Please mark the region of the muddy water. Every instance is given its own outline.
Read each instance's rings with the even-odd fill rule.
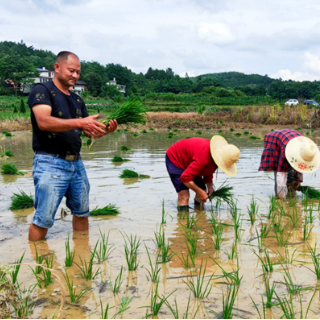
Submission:
[[[32,317],[50,317],[59,310],[62,293],[67,294],[61,313],[55,314],[62,318],[100,318],[100,301],[117,307],[108,311],[111,318],[118,310],[122,297],[132,298],[129,309],[122,314],[123,318],[144,318],[148,309],[141,307],[150,305],[151,290],[155,288],[147,278],[146,268],[150,269],[144,245],[149,249],[153,263],[157,256],[154,233],[160,226],[162,208],[161,204],[164,199],[166,215],[165,234],[175,255],[170,263],[161,264],[159,294],[167,296],[174,291],[168,300],[172,306],[176,298],[181,318],[185,311],[190,291],[184,282],[195,268],[185,269],[179,257],[187,252],[184,233],[185,219],[180,219],[176,210],[176,196],[165,168],[164,157],[166,149],[176,141],[195,134],[191,131],[177,132],[171,140],[166,133],[147,133],[134,138],[131,132],[115,133],[96,141],[91,150],[83,146],[82,156],[91,185],[90,208],[102,207],[110,203],[115,204],[120,208],[121,214],[115,217],[90,218],[90,232],[72,232],[71,215],[60,215],[61,209],[67,208],[64,201],[59,208],[54,226],[49,232],[46,240],[36,245],[40,255],[54,254],[56,276],[55,281],[45,289],[36,288],[34,294],[36,305]],[[220,251],[214,249],[213,235],[210,221],[210,204],[206,204],[205,210],[192,212],[198,221],[193,233],[199,233],[198,253],[195,264],[198,268],[202,261],[207,263],[207,278],[212,272],[216,276],[212,282],[213,287],[209,296],[201,301],[193,298],[191,293],[190,311],[194,313],[198,309],[197,318],[213,318],[212,310],[218,313],[222,312],[222,292],[226,291],[226,280],[218,277],[222,272],[213,259],[229,272],[239,267],[242,280],[234,307],[234,318],[254,318],[258,317],[249,296],[256,302],[261,311],[261,296],[265,293],[261,264],[253,251],[258,252],[255,228],[260,230],[261,222],[267,223],[268,208],[274,187],[273,173],[257,172],[264,140],[250,140],[244,136],[237,138],[228,131],[224,136],[241,149],[237,177],[228,179],[228,183],[234,187],[238,207],[242,215],[241,238],[236,247],[238,259],[229,260],[228,254],[234,241],[234,233],[231,216],[225,203],[218,211],[217,220],[224,224],[223,240]],[[13,263],[25,252],[24,263],[31,264],[35,262],[35,246],[27,240],[28,229],[32,219],[33,209],[14,211],[9,210],[12,194],[20,189],[29,194],[34,194],[33,183],[31,175],[32,165],[31,132],[17,132],[15,137],[0,140],[0,148],[12,150],[15,156],[11,159],[20,170],[27,172],[26,176],[0,176],[0,248],[2,265]],[[318,203],[314,203],[314,214],[317,218],[308,241],[302,241],[303,204],[298,196],[297,210],[299,225],[288,234],[287,253],[297,258],[289,267],[295,283],[313,288],[301,293],[304,311],[318,283],[314,274],[304,266],[314,269],[307,251],[307,245],[315,245],[319,232]],[[110,232],[109,242],[116,248],[107,261],[95,265],[102,273],[93,280],[88,282],[79,276],[79,269],[75,264],[66,271],[76,287],[76,294],[86,287],[90,290],[75,304],[71,304],[63,277],[65,252],[65,242],[69,233],[71,246],[76,252],[75,262],[80,264],[80,257],[87,260],[99,237],[99,230],[106,234]],[[136,271],[128,272],[124,254],[124,241],[121,234],[138,235],[142,242],[139,251],[140,266]],[[277,244],[272,230],[264,241],[273,262],[279,262],[280,257],[285,255],[285,249]],[[287,293],[283,280],[282,265],[276,265],[270,279],[276,282],[276,291],[279,295]],[[254,227],[251,227],[247,210],[253,194],[259,205],[259,215]],[[28,266],[22,266],[18,279],[25,288],[36,282]],[[152,177],[144,180],[118,178],[124,167]],[[120,270],[124,266],[123,282],[119,294],[113,295],[107,283],[113,282]],[[319,318],[319,297],[316,293],[311,309],[316,313],[309,312],[309,317]],[[304,176],[304,184],[319,187],[317,174]],[[115,154],[132,160],[121,165],[112,164],[111,159]],[[274,307],[266,312],[268,318],[279,318],[283,314],[278,308]],[[214,177],[214,183],[219,187],[228,177],[219,171]],[[163,305],[158,315],[159,318],[173,318],[167,306]],[[127,152],[120,152],[120,145],[127,145],[134,149]],[[262,130],[252,133],[262,138],[266,132]],[[201,136],[210,138],[214,132],[207,131]],[[300,313],[299,300],[294,297],[294,303]],[[285,211],[290,212],[289,204],[284,202]],[[290,222],[289,217],[284,217],[282,223]],[[189,204],[193,208],[193,194]],[[317,142],[317,133],[311,137]]]

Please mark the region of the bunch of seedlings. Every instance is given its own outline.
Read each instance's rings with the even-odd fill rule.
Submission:
[[[132,170],[128,169],[124,169],[119,177],[122,178],[134,178],[147,179],[151,177],[148,175],[140,174]]]
[[[234,188],[229,186],[224,183],[222,185],[213,192],[209,198],[210,201],[219,199],[226,202],[228,204],[230,204],[232,200],[233,196],[233,195],[231,192],[233,189]]]
[[[120,150],[123,151],[129,151],[133,149],[124,145],[120,147]]]
[[[90,216],[114,216],[119,214],[120,213],[119,209],[116,205],[112,204],[110,204],[102,208],[97,208],[97,206],[94,210],[90,211]]]
[[[5,150],[0,156],[3,157],[12,157],[13,155],[12,151],[10,150]]]
[[[111,162],[112,161],[114,163],[120,163],[130,161],[129,159],[125,159],[120,156],[116,155],[112,158]]]
[[[12,210],[18,210],[23,209],[30,208],[34,206],[34,200],[31,195],[29,196],[23,191],[19,190],[20,192],[20,194],[16,193],[13,194],[12,200],[10,208]]]
[[[129,238],[129,236],[125,234],[125,235],[122,234],[123,237],[125,242],[124,246],[125,256],[127,263],[128,269],[129,271],[133,271],[137,269],[139,264],[138,255],[138,247],[139,249],[141,243],[139,238],[135,235],[134,238],[131,234]]]
[[[10,175],[24,175],[27,173],[19,171],[14,164],[10,163],[3,163],[1,166],[1,174]]]

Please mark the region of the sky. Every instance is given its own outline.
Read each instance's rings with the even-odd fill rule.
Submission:
[[[0,0],[0,41],[10,41],[19,42],[23,40],[26,45],[39,49],[49,50],[56,54],[60,51],[67,50],[76,53],[83,61],[97,61],[102,64],[117,63],[127,67],[136,73],[146,73],[149,67],[156,69],[172,68],[176,74],[194,76],[209,73],[235,71],[251,74],[255,73],[285,80],[320,80],[320,0],[271,0],[265,1],[253,0],[31,0]]]

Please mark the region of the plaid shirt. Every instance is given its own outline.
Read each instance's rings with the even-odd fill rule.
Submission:
[[[291,129],[283,129],[266,134],[264,141],[264,149],[261,157],[261,161],[259,171],[267,171],[286,172],[291,167],[285,156],[285,150],[286,146],[290,140],[298,136],[303,136],[298,132]]]

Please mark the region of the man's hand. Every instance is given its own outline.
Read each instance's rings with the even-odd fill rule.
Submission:
[[[106,126],[100,122],[95,120],[95,119],[99,117],[99,114],[95,115],[80,119],[81,123],[81,128],[87,136],[95,138],[98,138],[106,134],[105,131]]]
[[[198,199],[202,201],[203,202],[207,202],[205,201],[209,198],[208,197],[207,193],[203,190],[200,191],[202,192],[197,193]]]
[[[212,186],[207,188],[208,196],[209,198],[211,196],[214,191],[214,189]]]
[[[114,132],[117,128],[118,125],[117,120],[110,120],[107,126],[106,125],[107,130],[106,128],[106,133],[104,134],[108,134]]]

